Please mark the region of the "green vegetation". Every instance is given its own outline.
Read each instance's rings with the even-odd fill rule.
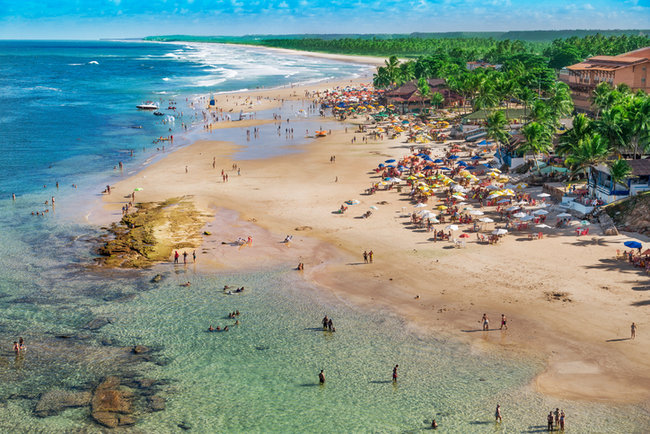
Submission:
[[[228,36],[194,36],[184,35],[150,36],[144,40],[159,41],[210,42],[258,45],[271,47],[320,52],[356,55],[415,57],[436,54],[446,55],[463,62],[481,59],[490,62],[501,62],[513,55],[523,53],[543,54],[550,59],[550,66],[558,69],[572,63],[577,62],[596,53],[614,55],[649,45],[648,30],[603,31],[591,30],[566,30],[558,31],[414,33],[410,34],[330,35],[250,35],[238,37]]]

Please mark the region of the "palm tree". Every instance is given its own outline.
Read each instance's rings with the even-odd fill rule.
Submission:
[[[379,88],[385,88],[390,86],[392,82],[389,74],[385,67],[378,67],[376,72],[373,76],[373,83],[374,87]]]
[[[616,106],[602,110],[600,118],[594,122],[594,128],[607,143],[610,149],[620,155],[627,147],[627,133],[625,129],[625,123],[626,113],[623,107],[617,104]]]
[[[498,150],[502,162],[503,160],[501,145],[509,142],[509,134],[506,130],[507,121],[506,117],[502,111],[496,111],[487,117],[487,127],[486,132],[487,138],[496,141],[499,151]]]
[[[610,175],[612,182],[612,190],[615,190],[617,184],[623,185],[622,182],[624,180],[633,172],[630,166],[626,161],[619,158],[610,165],[609,169]]]
[[[436,106],[437,110],[444,102],[444,96],[439,92],[434,92],[431,98],[431,103]]]
[[[539,166],[537,156],[540,153],[548,153],[552,148],[552,133],[550,127],[545,124],[537,122],[531,122],[523,127],[521,130],[526,140],[525,144],[520,148],[524,151],[529,151],[534,153],[534,160],[538,172],[539,170]]]
[[[597,109],[597,118],[602,110],[609,108],[610,102],[610,95],[612,91],[611,86],[606,82],[600,82],[596,87],[593,92],[591,97],[592,103]]]
[[[592,121],[584,114],[580,113],[573,117],[573,127],[559,137],[559,143],[555,150],[557,154],[563,156],[568,155],[576,144],[587,136],[591,134],[592,126]]]
[[[554,122],[557,126],[561,118],[568,116],[572,112],[574,107],[569,87],[566,83],[556,81],[550,88],[548,92],[549,97],[548,97],[547,102],[553,117]]]
[[[625,129],[629,135],[629,144],[633,151],[633,157],[635,160],[640,146],[643,152],[650,147],[650,98],[646,96],[635,96],[627,106],[627,115],[625,119]]]
[[[424,105],[425,101],[430,95],[431,94],[429,85],[427,79],[423,78],[420,78],[417,83],[417,91],[420,96],[422,100],[422,108],[424,108]]]
[[[396,56],[392,56],[384,61],[385,65],[385,70],[393,85],[398,82],[400,70],[399,69],[400,62]]]
[[[527,116],[527,108],[532,105],[537,97],[537,94],[531,89],[527,87],[521,87],[516,95],[519,100],[523,103],[524,107],[524,118],[528,117]]]
[[[586,136],[579,141],[573,148],[566,159],[565,164],[572,170],[573,174],[583,173],[589,167],[604,162],[608,158],[610,151],[606,140],[596,132],[594,134]]]

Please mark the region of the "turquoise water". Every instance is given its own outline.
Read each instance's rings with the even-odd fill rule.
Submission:
[[[529,385],[543,363],[496,352],[478,352],[445,336],[422,335],[388,312],[365,312],[303,281],[298,274],[282,269],[211,273],[163,265],[147,271],[100,271],[89,268],[100,229],[83,224],[83,214],[105,184],[135,171],[159,155],[151,146],[151,137],[167,134],[167,128],[150,115],[132,110],[136,103],[161,96],[183,100],[199,93],[284,84],[358,72],[359,66],[288,56],[275,56],[256,49],[106,42],[1,42],[0,125],[5,150],[0,156],[0,246],[0,349],[0,432],[101,432],[90,419],[89,408],[69,409],[51,417],[39,418],[33,412],[41,394],[53,389],[92,390],[108,375],[117,375],[136,392],[136,432],[181,432],[179,424],[198,432],[405,432],[427,429],[433,416],[447,432],[539,432],[549,409],[559,407],[567,411],[567,423],[574,432],[649,432],[650,414],[637,406],[611,407],[586,403],[563,402],[536,394]],[[247,145],[235,158],[244,159],[296,151],[304,130],[333,125],[313,118],[295,122],[295,140],[274,134],[273,125],[263,126],[263,141],[245,141],[245,132],[235,129],[205,134],[201,130],[178,133],[177,147],[203,137],[234,141]],[[167,399],[166,410],[154,413],[146,412],[146,393],[154,393]],[[206,333],[208,325],[233,325],[226,313],[239,309],[241,324],[221,333]],[[21,335],[29,347],[24,357],[15,358],[10,345]],[[337,333],[325,333],[318,327],[324,314],[334,319]],[[226,284],[248,288],[244,294],[225,296],[220,289]],[[504,423],[496,427],[492,419],[496,402],[503,406]],[[153,390],[141,390],[133,384],[148,377],[158,381]],[[142,357],[131,355],[130,348],[138,343],[152,349]],[[400,364],[398,385],[389,381],[393,364]],[[128,162],[124,174],[111,170],[117,159]],[[319,369],[325,369],[326,386],[317,385]],[[284,106],[283,116],[292,116],[298,107]],[[31,211],[50,209],[45,217],[31,216]],[[56,209],[42,203],[56,195]],[[165,276],[161,283],[150,283],[157,272]],[[19,200],[11,201],[10,192],[16,192]],[[178,286],[191,279],[190,288]]]

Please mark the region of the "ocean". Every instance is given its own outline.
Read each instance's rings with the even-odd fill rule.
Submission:
[[[163,264],[146,271],[90,269],[100,228],[85,223],[83,217],[106,184],[133,173],[163,155],[151,139],[175,134],[175,141],[167,151],[207,136],[189,105],[198,95],[347,77],[367,72],[365,66],[273,52],[257,48],[202,44],[197,45],[101,41],[0,41],[0,130],[3,147],[0,162],[0,320],[0,432],[101,432],[102,428],[91,420],[89,406],[51,409],[44,400],[52,391],[91,392],[106,376],[117,376],[134,397],[135,432],[411,432],[428,429],[434,417],[445,432],[542,432],[548,408],[564,408],[569,428],[577,432],[648,432],[650,417],[644,408],[556,400],[536,393],[530,382],[543,368],[543,360],[480,351],[442,335],[424,335],[395,315],[381,311],[366,311],[348,304],[282,269],[209,272]],[[247,142],[243,131],[231,129],[212,132],[208,137],[245,144],[237,159],[257,158],[297,151],[302,138],[288,141],[284,138]],[[162,102],[163,118],[134,108],[147,99]],[[21,335],[28,345],[25,355],[16,359],[10,345]],[[323,332],[319,323],[324,314],[334,318],[336,333]],[[305,128],[337,128],[316,118],[302,121]],[[221,290],[225,284],[248,288],[244,294],[225,295]],[[501,404],[505,422],[495,426],[493,413],[496,402]],[[228,332],[207,333],[208,324],[231,327]],[[394,385],[390,378],[393,365],[400,364],[399,381]],[[286,103],[281,111],[286,117],[295,114],[298,107]],[[140,355],[130,352],[135,344],[148,347]],[[239,326],[226,314],[239,309]],[[318,371],[325,370],[326,385],[318,385]],[[125,173],[112,169],[120,161],[125,161]],[[177,104],[177,112],[164,109],[171,100]],[[55,196],[57,209],[43,203]],[[271,117],[272,112],[259,112],[258,118]],[[48,208],[45,216],[30,215]],[[191,278],[191,288],[179,286]],[[181,123],[191,125],[186,133]]]

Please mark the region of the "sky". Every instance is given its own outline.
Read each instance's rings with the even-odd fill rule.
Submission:
[[[400,33],[423,32],[579,29],[648,29],[650,25],[650,0],[376,0],[93,0],[0,0],[0,39],[70,39],[135,38],[152,35],[180,34],[205,35],[285,34],[304,33]]]

